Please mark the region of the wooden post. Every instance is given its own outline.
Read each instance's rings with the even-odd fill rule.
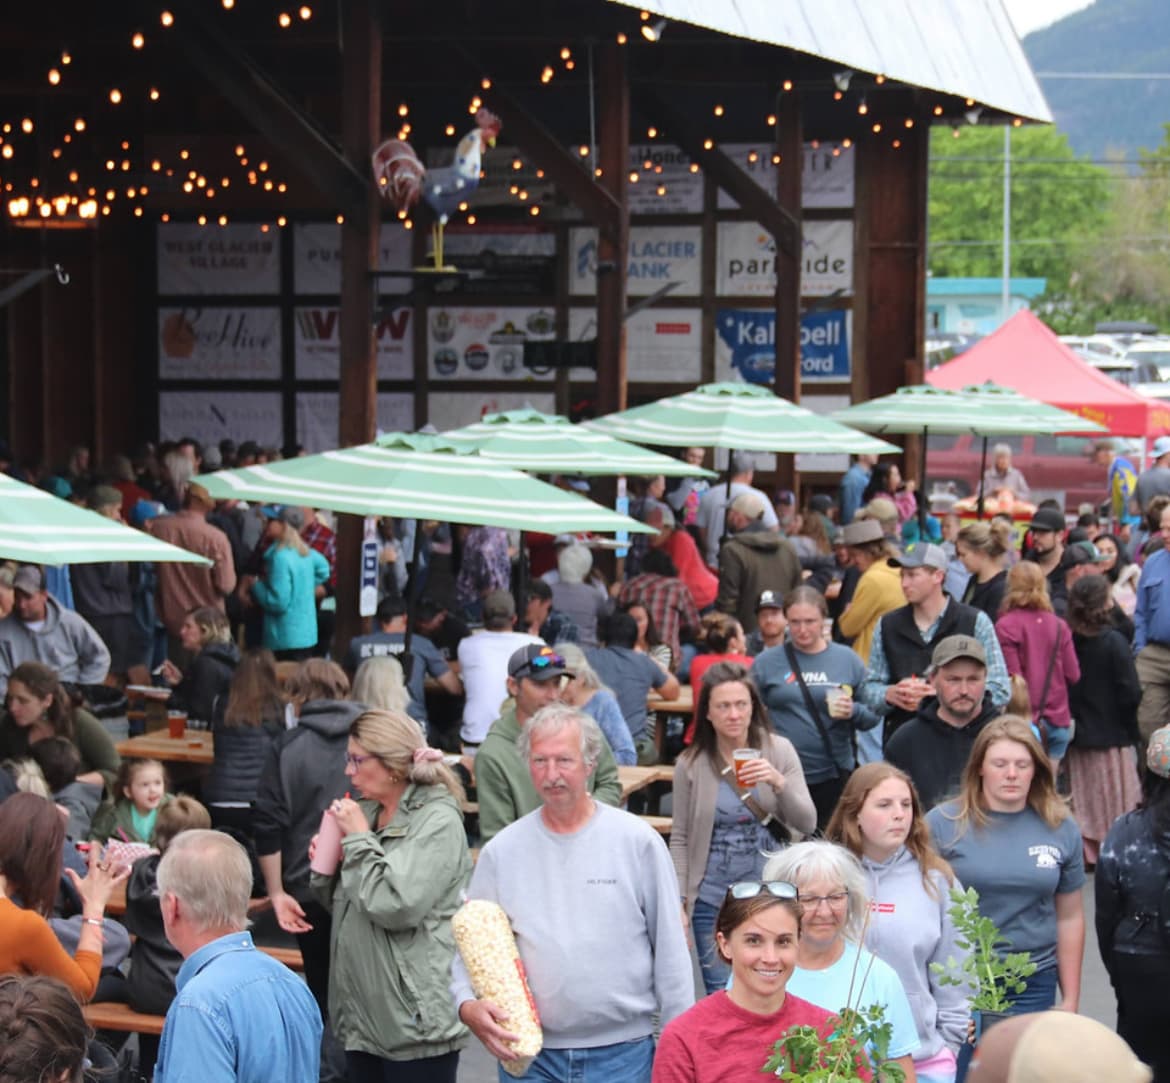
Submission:
[[[626,306],[629,238],[629,214],[626,190],[629,140],[629,89],[625,50],[611,40],[600,47],[599,165],[602,170],[600,184],[620,206],[616,230],[600,229],[597,253],[597,331],[598,353],[597,394],[598,413],[605,414],[625,409],[627,401],[624,311]]]
[[[776,244],[775,343],[775,367],[774,390],[776,394],[793,402],[800,401],[800,372],[801,246],[798,242],[793,250],[785,250]],[[778,107],[777,150],[781,160],[777,170],[776,202],[785,213],[800,224],[802,211],[803,139],[799,97],[795,91],[781,93]],[[797,490],[795,456],[788,454],[777,456],[777,487]]]
[[[341,228],[340,369],[340,442],[343,447],[371,441],[376,432],[376,352],[372,313],[373,289],[370,271],[377,266],[381,209],[378,193],[370,178],[369,159],[378,140],[381,121],[382,33],[376,0],[350,0],[342,5],[343,77],[342,147],[346,159],[368,179],[364,215],[347,215]],[[364,630],[364,622],[357,612],[363,520],[355,515],[338,516],[336,619],[333,652],[339,658],[350,640]]]

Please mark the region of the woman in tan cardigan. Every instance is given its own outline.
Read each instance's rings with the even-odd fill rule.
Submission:
[[[690,925],[708,993],[724,987],[729,971],[714,948],[714,923],[730,883],[760,879],[766,854],[781,845],[761,819],[770,815],[792,835],[809,833],[815,828],[816,814],[795,749],[790,742],[773,731],[767,710],[745,667],[735,663],[717,663],[705,673],[699,695],[694,743],[677,759],[673,788],[673,823],[670,848],[678,878],[684,918]],[[740,765],[738,781],[732,758],[735,749],[757,749],[759,756]]]

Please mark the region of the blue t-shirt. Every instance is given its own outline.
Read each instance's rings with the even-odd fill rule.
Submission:
[[[884,1008],[886,1021],[891,1024],[893,1031],[887,1055],[892,1059],[917,1052],[919,1045],[917,1026],[907,997],[900,980],[894,970],[867,950],[846,941],[843,954],[835,963],[822,970],[795,969],[788,981],[787,992],[835,1014],[847,1007],[865,1008],[876,1003]]]
[[[963,885],[976,888],[980,899],[980,912],[994,922],[1007,942],[1004,951],[1027,951],[1040,971],[1056,965],[1056,928],[1055,895],[1079,891],[1085,882],[1081,833],[1071,815],[1053,829],[1030,807],[1018,813],[987,812],[988,824],[982,829],[971,823],[960,835],[955,817],[957,805],[954,801],[935,807],[926,816],[937,849]]]
[[[416,634],[411,637],[411,653],[415,659],[407,686],[409,696],[408,713],[418,721],[425,724],[428,720],[425,697],[425,679],[427,675],[437,678],[448,672],[449,666],[439,651],[428,638]],[[405,649],[405,634],[400,632],[378,632],[352,639],[346,657],[346,668],[352,673],[368,658],[389,656],[398,657]]]
[[[608,646],[587,652],[587,658],[605,686],[611,690],[616,698],[635,742],[646,736],[648,708],[647,701],[650,690],[661,686],[669,676],[647,655],[626,647]]]

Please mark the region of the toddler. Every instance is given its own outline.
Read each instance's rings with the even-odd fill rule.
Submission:
[[[151,759],[125,760],[119,771],[115,790],[122,795],[114,805],[103,808],[94,819],[91,838],[106,842],[112,839],[153,845],[159,809],[173,799],[166,792],[167,781],[164,767],[159,761]]]

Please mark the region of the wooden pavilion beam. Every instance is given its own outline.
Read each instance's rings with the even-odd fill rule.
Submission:
[[[637,107],[664,132],[664,138],[680,146],[717,184],[737,201],[741,208],[772,233],[777,245],[777,253],[798,258],[801,248],[800,220],[734,163],[717,145],[707,149],[704,144],[709,135],[700,128],[691,117],[684,114],[658,93],[646,87],[637,87],[635,95]],[[796,96],[792,93],[782,96],[781,103]],[[800,147],[794,161],[800,162]]]
[[[373,312],[375,283],[370,273],[378,267],[381,203],[375,184],[365,183],[359,214],[346,213],[341,229],[341,287],[339,321],[340,361],[339,432],[342,447],[369,442],[375,437],[377,373]],[[379,139],[382,105],[382,31],[379,15],[379,0],[346,0],[342,7],[343,86],[342,146],[348,168],[364,170]],[[364,523],[359,516],[341,515],[338,521],[336,611],[333,656],[340,659],[352,637],[364,633],[366,623],[357,610],[361,583],[361,553]]]

